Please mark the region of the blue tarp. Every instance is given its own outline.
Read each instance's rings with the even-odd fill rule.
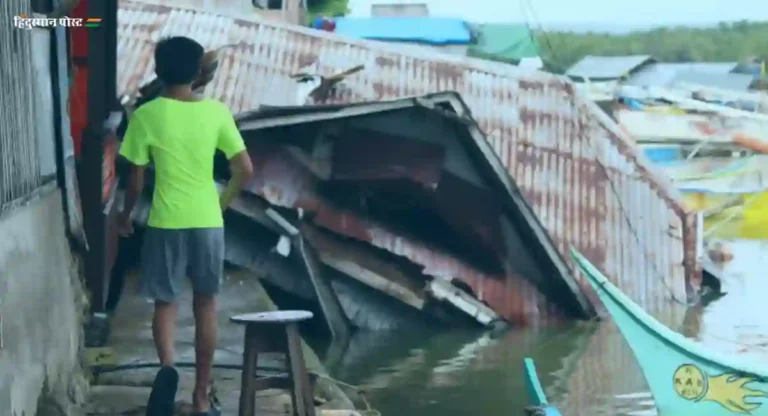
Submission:
[[[647,147],[643,149],[645,156],[651,161],[660,165],[670,166],[678,164],[683,158],[683,154],[681,149],[677,147],[665,147]]]
[[[336,18],[336,33],[353,37],[374,40],[386,41],[415,42],[439,45],[456,44],[469,44],[471,40],[471,32],[466,22],[460,19],[448,18],[416,17],[412,18],[406,17],[396,17],[392,18]]]

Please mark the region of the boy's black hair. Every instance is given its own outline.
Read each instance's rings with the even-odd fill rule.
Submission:
[[[181,36],[164,38],[157,44],[154,52],[155,64],[155,72],[158,78],[167,86],[172,86],[190,84],[194,81],[201,71],[201,61],[204,53],[204,49],[199,43],[192,39]]]

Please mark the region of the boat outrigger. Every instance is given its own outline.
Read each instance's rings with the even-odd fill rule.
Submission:
[[[610,282],[605,276],[580,253],[572,251],[572,257],[595,290],[629,345],[642,370],[661,416],[719,416],[742,415],[768,416],[768,367],[760,363],[718,353],[669,329],[648,314]]]
[[[561,416],[561,413],[554,407],[549,405],[540,382],[535,368],[534,361],[530,358],[525,358],[524,363],[526,388],[528,396],[529,407],[526,408],[526,415],[531,416]]]

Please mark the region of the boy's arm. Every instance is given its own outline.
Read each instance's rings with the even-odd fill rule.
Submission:
[[[226,210],[237,195],[250,179],[253,175],[253,167],[242,137],[231,114],[227,109],[224,116],[226,119],[222,124],[222,128],[219,135],[217,148],[223,152],[229,162],[231,176],[224,190],[220,196],[220,205],[222,210]]]
[[[134,115],[130,120],[120,148],[119,154],[131,163],[131,169],[129,175],[129,182],[123,203],[123,207],[119,219],[119,224],[121,234],[126,235],[132,233],[130,215],[144,187],[144,174],[145,168],[149,161],[149,147],[147,143],[147,133],[142,123],[141,119]]]

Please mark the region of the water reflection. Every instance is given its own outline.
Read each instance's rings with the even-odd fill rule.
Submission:
[[[473,415],[494,416],[521,415],[526,400],[521,365],[524,356],[535,358],[545,392],[566,416],[599,415],[656,415],[655,406],[639,367],[615,325],[610,320],[599,323],[571,324],[554,328],[514,329],[498,338],[476,332],[456,332],[442,333],[416,332],[358,333],[331,371],[337,377],[365,387],[373,405],[385,415],[410,416],[433,414],[445,416]],[[652,312],[658,319],[673,329],[714,349],[729,353],[768,359],[768,303],[764,300],[768,289],[768,278],[760,273],[768,268],[768,244],[752,242],[733,242],[734,260],[724,268],[723,290],[727,295],[705,307],[697,306],[685,310],[681,305],[664,307],[664,315]]]
[[[344,358],[332,372],[337,377],[364,386],[373,405],[384,414],[397,414],[401,416],[430,414],[453,415],[499,415],[520,414],[525,404],[524,387],[521,371],[523,356],[533,356],[536,360],[545,386],[556,386],[558,380],[567,379],[579,361],[579,355],[585,351],[590,337],[595,333],[597,325],[575,324],[556,328],[528,329],[511,331],[496,339],[489,335],[470,332],[435,333],[427,334],[422,332],[368,333],[358,334],[352,339]]]
[[[699,336],[701,342],[724,353],[740,355],[765,362],[768,358],[768,319],[768,303],[765,298],[768,293],[768,277],[765,272],[768,268],[768,242],[738,241],[731,244],[735,259],[723,268],[723,276],[722,289],[727,295],[708,306],[702,313],[702,325]]]

